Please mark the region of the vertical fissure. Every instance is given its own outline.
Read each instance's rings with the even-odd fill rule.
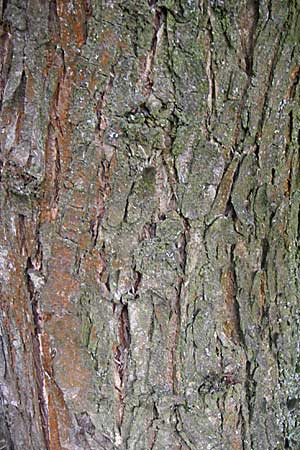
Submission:
[[[42,334],[42,319],[39,306],[38,295],[35,291],[35,287],[30,274],[34,268],[30,256],[27,259],[27,264],[25,272],[28,291],[30,299],[34,327],[33,344],[33,356],[36,374],[35,380],[36,380],[37,387],[42,428],[46,447],[47,450],[51,450],[50,441],[49,410],[48,407],[48,396],[46,388],[45,371],[44,372],[43,357]]]
[[[128,368],[128,363],[130,348],[131,337],[130,334],[130,327],[128,310],[128,306],[120,304],[120,307],[114,308],[117,315],[118,313],[117,324],[117,341],[113,346],[113,352],[114,372],[116,399],[116,407],[117,443],[121,444],[123,440],[122,431],[122,427],[124,415],[127,384]]]

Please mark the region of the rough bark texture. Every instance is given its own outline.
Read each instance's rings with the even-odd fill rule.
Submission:
[[[300,6],[297,0],[24,0],[0,0],[2,23],[0,31],[1,165],[0,274],[1,278],[0,355],[0,448],[7,450],[189,450],[265,450],[300,449],[299,271],[300,133],[299,81],[300,69]]]

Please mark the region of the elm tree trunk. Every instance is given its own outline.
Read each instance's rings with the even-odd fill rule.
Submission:
[[[267,450],[300,449],[299,271],[300,135],[300,5],[298,0],[10,0],[1,0],[0,84],[1,204],[0,253],[1,300],[0,327],[0,448],[7,450]]]

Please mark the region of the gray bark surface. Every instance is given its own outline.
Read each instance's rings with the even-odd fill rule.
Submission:
[[[300,128],[299,88],[300,64],[300,6],[298,0],[148,0],[0,0],[0,101],[1,188],[0,265],[1,299],[0,322],[0,450],[300,450],[299,276]]]

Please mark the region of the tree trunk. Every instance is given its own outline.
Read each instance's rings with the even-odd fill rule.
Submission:
[[[0,54],[1,134],[1,203],[0,260],[1,297],[0,336],[0,448],[7,450],[222,450],[300,450],[299,276],[300,130],[299,86],[300,65],[300,3],[296,0],[0,0],[2,15]]]

